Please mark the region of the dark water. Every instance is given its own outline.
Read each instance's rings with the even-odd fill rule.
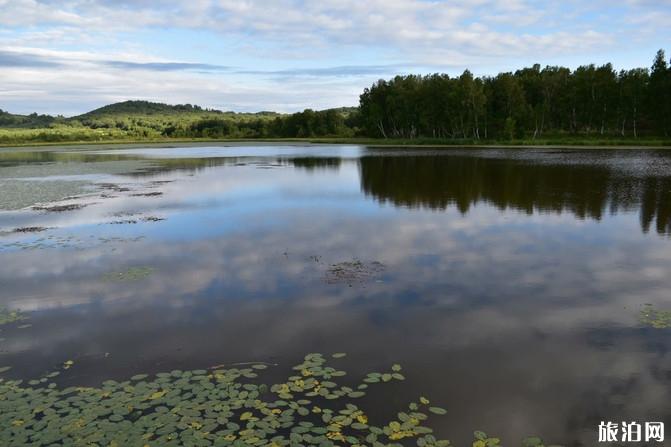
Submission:
[[[4,329],[0,365],[12,365],[11,377],[31,377],[73,358],[75,366],[61,377],[64,384],[92,385],[145,372],[202,368],[227,362],[270,361],[288,368],[309,352],[346,352],[349,369],[354,374],[402,363],[407,381],[392,385],[388,394],[368,402],[373,414],[390,414],[421,394],[449,409],[437,431],[458,445],[469,445],[476,428],[501,437],[506,445],[517,445],[522,437],[537,433],[552,444],[595,445],[599,421],[671,421],[671,331],[641,326],[638,315],[645,304],[671,310],[671,152],[627,150],[437,150],[369,149],[355,146],[309,147],[239,146],[89,151],[0,152],[0,273],[0,306],[23,310],[30,318],[30,329]],[[53,194],[85,208],[60,213],[24,208],[54,199]],[[337,267],[360,261],[361,270],[340,275]],[[49,227],[40,233],[11,233],[16,227]]]

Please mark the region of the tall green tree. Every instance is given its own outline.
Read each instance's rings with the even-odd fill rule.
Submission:
[[[650,74],[648,105],[656,131],[664,136],[668,136],[671,130],[671,126],[669,122],[671,115],[671,106],[669,103],[671,100],[671,72],[667,63],[664,50],[660,49],[655,56]]]

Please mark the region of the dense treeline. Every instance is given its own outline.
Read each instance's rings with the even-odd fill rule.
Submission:
[[[573,71],[564,67],[538,65],[491,77],[474,77],[468,69],[458,78],[443,74],[398,76],[390,80],[380,80],[362,93],[358,107],[316,111],[309,109],[293,114],[282,114],[271,112],[248,113],[224,112],[188,104],[170,105],[145,101],[127,101],[102,107],[88,113],[70,118],[41,115],[13,115],[0,110],[0,143],[161,139],[168,138],[295,138],[350,137],[409,139],[416,141],[465,143],[483,141],[538,141],[564,143],[628,141],[644,136],[650,144],[666,143],[671,136],[671,68],[662,49],[657,54],[651,69],[638,68],[616,72],[611,64],[581,66]]]
[[[340,109],[332,109],[321,111],[308,110],[288,115],[278,115],[271,119],[266,117],[241,121],[233,120],[229,118],[217,118],[202,120],[186,126],[173,126],[166,128],[164,134],[171,137],[212,138],[302,138],[330,136],[353,136],[354,132],[346,110]]]
[[[48,115],[38,115],[36,112],[29,115],[15,115],[0,109],[0,127],[32,128],[47,127],[58,121],[63,121],[64,117],[55,117]]]
[[[381,80],[365,90],[360,99],[360,116],[363,133],[368,136],[389,138],[494,139],[535,138],[548,134],[584,134],[630,136],[635,138],[641,135],[667,137],[671,134],[671,69],[665,58],[664,50],[660,50],[655,57],[651,70],[639,68],[616,72],[611,64],[582,66],[573,71],[565,67],[535,65],[512,73],[502,73],[494,77],[475,77],[467,70],[459,78],[443,74],[398,76],[389,81]]]

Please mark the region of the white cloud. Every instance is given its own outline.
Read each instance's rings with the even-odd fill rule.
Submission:
[[[241,110],[275,108],[286,111],[304,108],[356,104],[358,92],[377,78],[407,72],[486,70],[486,74],[528,63],[559,64],[568,60],[588,63],[605,54],[640,54],[642,46],[656,45],[661,36],[670,36],[665,26],[671,7],[667,1],[628,0],[616,9],[602,1],[597,3],[517,0],[440,1],[436,0],[325,0],[318,2],[294,0],[177,0],[173,1],[85,0],[44,1],[30,0],[0,0],[0,49],[68,61],[55,80],[45,67],[19,70],[0,66],[5,84],[0,101],[26,91],[47,91],[40,98],[27,96],[18,111],[28,111],[27,106],[43,104],[37,111],[53,111],[48,105],[65,91],[88,91],[88,105],[72,103],[72,112],[83,112],[87,106],[123,96],[157,100],[168,95],[205,105],[228,104]],[[107,61],[234,66],[245,72],[245,77],[226,74],[214,80],[195,73],[140,73],[137,65],[132,72],[121,73],[118,66],[96,67],[95,73],[78,73],[91,61]],[[321,77],[303,89],[296,77]],[[347,83],[333,68],[350,67]],[[3,102],[3,108],[12,108],[20,104]],[[636,58],[647,63],[652,55]],[[283,71],[283,79],[269,79]],[[371,67],[389,66],[387,71]],[[189,47],[189,39],[194,39],[193,48]]]

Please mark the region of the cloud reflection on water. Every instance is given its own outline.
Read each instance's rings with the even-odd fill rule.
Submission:
[[[570,182],[562,177],[579,175],[569,169],[495,161],[498,170],[513,170],[509,180],[527,187],[510,189],[502,179],[463,173],[468,162],[461,159],[450,180],[433,173],[415,176],[426,169],[443,172],[452,168],[441,159],[411,160],[417,170],[403,168],[403,160],[373,159],[332,162],[317,171],[314,160],[295,167],[288,161],[279,168],[263,170],[253,166],[216,165],[191,173],[187,168],[155,174],[178,181],[163,186],[164,196],[156,199],[122,198],[59,217],[63,233],[147,234],[143,241],[105,245],[92,243],[82,248],[2,252],[0,275],[3,291],[1,303],[31,311],[32,329],[12,332],[5,345],[6,357],[21,371],[38,373],[66,357],[77,358],[77,382],[93,383],[104,378],[126,376],[138,372],[209,366],[229,361],[274,359],[285,365],[308,351],[348,351],[355,371],[398,361],[405,364],[409,383],[395,391],[398,402],[426,393],[450,408],[450,418],[440,430],[461,443],[471,429],[481,428],[514,441],[523,434],[538,433],[553,441],[593,443],[599,420],[660,420],[669,415],[667,374],[671,367],[667,333],[638,328],[636,317],[644,302],[667,308],[671,254],[663,237],[642,232],[633,196],[624,211],[594,213],[615,197],[617,186],[642,179],[599,165],[600,174]],[[378,279],[352,286],[324,282],[327,265],[355,258],[380,261],[387,266]],[[167,221],[118,227],[91,225],[97,218],[130,206],[151,206],[166,213]],[[104,282],[103,274],[145,264],[154,268],[154,274],[138,282]],[[488,171],[487,159],[478,158],[470,168]],[[454,187],[473,188],[457,194]]]

